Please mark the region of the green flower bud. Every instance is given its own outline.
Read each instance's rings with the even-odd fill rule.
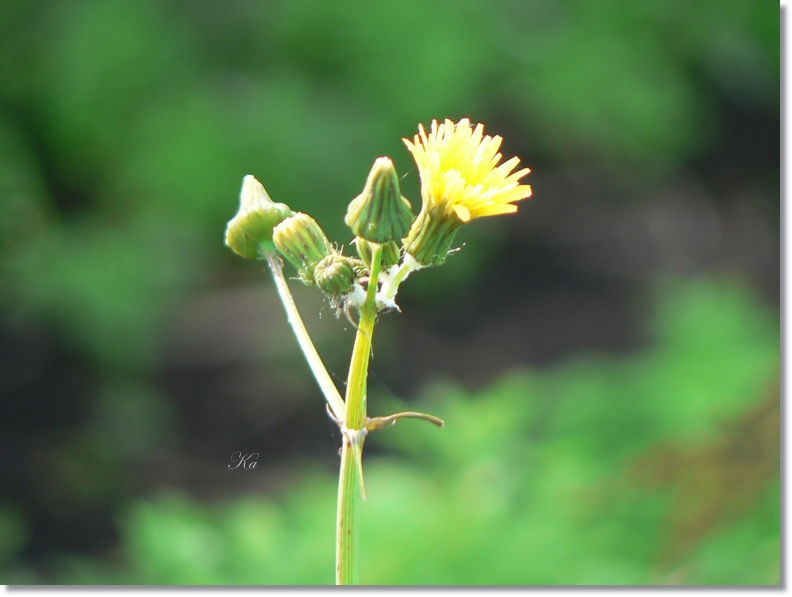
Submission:
[[[299,212],[284,220],[275,227],[272,238],[277,249],[298,271],[301,281],[307,285],[314,285],[314,270],[318,263],[333,252],[331,245],[318,223],[312,218],[306,214]]]
[[[352,260],[338,253],[334,253],[322,259],[316,266],[314,272],[314,276],[316,283],[323,292],[332,298],[337,298],[352,289],[356,276]]]
[[[376,243],[385,243],[399,240],[406,235],[414,218],[409,201],[400,195],[398,176],[391,160],[387,157],[381,157],[375,160],[366,182],[363,192],[349,203],[345,222],[357,236]]]
[[[229,221],[226,229],[225,244],[242,257],[250,259],[264,259],[264,250],[274,250],[272,240],[274,227],[294,213],[286,204],[273,202],[260,182],[250,174],[244,178],[240,196],[240,208],[235,217]]]
[[[400,256],[400,250],[395,241],[390,241],[382,245],[382,268],[386,270],[399,262]],[[355,241],[358,254],[370,271],[371,264],[374,248],[370,242],[358,236]]]

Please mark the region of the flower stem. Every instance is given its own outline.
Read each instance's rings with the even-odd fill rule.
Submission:
[[[363,473],[358,452],[356,459],[355,450],[362,450],[364,425],[366,414],[367,377],[373,331],[377,313],[376,296],[383,247],[377,244],[373,252],[369,283],[365,302],[360,308],[360,318],[349,370],[346,394],[344,428],[349,431],[344,434],[338,496],[336,558],[336,585],[359,584],[358,538],[358,513],[360,498],[363,493]],[[354,483],[356,475],[360,484]]]
[[[358,538],[358,512],[360,500],[357,484],[356,463],[349,439],[344,436],[339,481],[337,519],[336,556],[336,585],[359,585]]]
[[[345,420],[345,406],[340,394],[323,363],[306,329],[295,303],[282,270],[282,265],[279,257],[271,251],[266,251],[265,254],[281,300],[287,314],[287,318],[292,328],[300,346],[322,392],[334,416],[339,420]]]

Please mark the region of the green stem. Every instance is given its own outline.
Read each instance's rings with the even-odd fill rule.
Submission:
[[[354,455],[348,438],[344,436],[342,452],[338,494],[337,527],[336,556],[336,585],[359,585],[358,544],[358,526],[357,522],[360,499],[357,484],[356,464]]]
[[[279,257],[269,250],[265,254],[281,300],[287,314],[287,318],[292,328],[304,355],[329,406],[337,420],[341,421],[345,419],[345,406],[340,394],[323,363],[306,329],[295,303],[282,270],[282,265]]]
[[[358,512],[360,499],[363,489],[363,472],[360,466],[360,459],[355,457],[355,450],[362,450],[362,435],[355,433],[363,429],[366,416],[366,407],[367,377],[373,331],[377,312],[376,301],[377,283],[381,265],[382,245],[374,245],[371,268],[366,300],[360,311],[360,318],[351,360],[346,393],[344,427],[353,433],[345,433],[344,437],[338,496],[336,562],[336,585],[359,584],[358,540]],[[355,482],[355,476],[359,477],[359,487]]]

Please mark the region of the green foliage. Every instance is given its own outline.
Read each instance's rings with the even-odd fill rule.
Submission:
[[[547,371],[517,371],[473,394],[452,382],[437,382],[426,389],[418,408],[436,413],[447,421],[442,431],[407,420],[368,439],[392,451],[366,460],[368,500],[362,507],[361,551],[363,584],[778,584],[780,565],[778,323],[740,287],[715,281],[665,282],[658,303],[654,346],[630,357],[581,357]],[[118,578],[131,583],[288,584],[333,583],[334,514],[336,487],[332,474],[303,471],[300,480],[274,500],[250,496],[206,506],[172,495],[137,503],[125,517],[124,546],[129,570]],[[73,569],[63,582],[94,582],[90,573],[76,574]]]
[[[199,285],[219,259],[231,260],[217,239],[237,203],[236,190],[243,174],[255,173],[274,198],[313,215],[335,242],[350,239],[337,208],[356,196],[374,155],[393,155],[398,171],[407,174],[402,190],[415,206],[420,198],[414,167],[399,138],[415,133],[417,123],[446,116],[491,122],[507,108],[521,134],[549,161],[584,157],[626,174],[653,179],[668,173],[665,166],[698,156],[707,142],[716,102],[699,80],[701,73],[737,103],[778,111],[778,13],[771,3],[717,0],[686,2],[401,2],[399,7],[351,2],[317,3],[311,0],[204,7],[196,12],[174,3],[146,0],[125,6],[84,1],[7,4],[0,11],[0,285],[15,290],[4,298],[7,308],[23,308],[31,318],[58,322],[74,342],[98,358],[124,364],[138,359],[159,341],[157,321],[171,311],[174,299]],[[469,277],[445,273],[419,281],[414,291],[430,298],[437,289],[464,286]],[[485,267],[482,259],[458,257],[473,276]],[[62,215],[53,209],[55,200],[76,203]]]
[[[400,139],[433,118],[470,116],[555,169],[604,164],[614,183],[663,180],[679,165],[707,157],[706,148],[717,144],[724,109],[744,110],[759,118],[777,117],[779,96],[779,16],[773,3],[738,0],[663,1],[511,0],[382,3],[294,1],[201,4],[153,0],[130,3],[50,0],[0,3],[0,319],[28,330],[43,329],[87,361],[95,382],[85,429],[70,430],[46,447],[57,488],[82,505],[126,494],[126,466],[155,450],[172,423],[166,401],[155,387],[169,321],[180,301],[229,276],[261,274],[222,247],[222,228],[236,209],[240,177],[253,172],[276,200],[313,214],[334,242],[351,239],[339,209],[355,197],[374,156],[393,155],[405,197],[419,203],[417,173]],[[445,412],[450,424],[439,432],[408,421],[369,440],[389,443],[397,453],[367,462],[371,480],[364,539],[364,582],[415,582],[487,582],[749,582],[777,580],[777,490],[767,489],[757,510],[695,539],[686,567],[657,563],[663,516],[675,499],[671,488],[651,494],[629,490],[607,514],[566,492],[590,489],[663,441],[683,451],[720,441],[723,426],[753,409],[778,348],[777,326],[741,291],[703,283],[686,293],[669,295],[657,326],[658,348],[637,358],[588,357],[547,372],[523,372],[472,395],[450,384],[428,389],[431,412]],[[63,556],[55,576],[63,582],[331,582],[334,480],[319,472],[273,502],[252,498],[212,508],[177,499],[139,503],[126,515],[123,550],[110,561]],[[461,253],[431,275],[415,275],[404,289],[414,304],[437,315],[448,308],[441,298],[474,284],[502,248],[501,222],[481,223],[456,237],[477,247]],[[30,514],[16,504],[0,509],[0,570],[8,582],[45,582],[39,572],[10,564],[24,550]],[[464,500],[475,506],[468,525],[460,515]],[[207,539],[206,548],[185,546],[186,538]],[[769,164],[768,176],[777,181],[777,164]],[[649,570],[681,570],[676,577]]]

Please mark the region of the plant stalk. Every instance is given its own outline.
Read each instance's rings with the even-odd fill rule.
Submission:
[[[358,513],[361,496],[364,490],[363,475],[358,452],[356,459],[355,450],[362,450],[363,436],[360,432],[364,427],[366,409],[367,377],[373,331],[377,315],[376,296],[383,247],[377,244],[373,254],[366,300],[360,311],[360,318],[351,360],[347,384],[344,425],[348,432],[344,434],[339,482],[336,547],[336,584],[341,585],[359,584],[358,535]]]
[[[346,420],[345,406],[340,394],[322,361],[307,331],[297,308],[282,270],[282,264],[279,257],[271,251],[264,251],[281,300],[287,314],[287,319],[290,324],[312,372],[334,416],[340,421]]]

